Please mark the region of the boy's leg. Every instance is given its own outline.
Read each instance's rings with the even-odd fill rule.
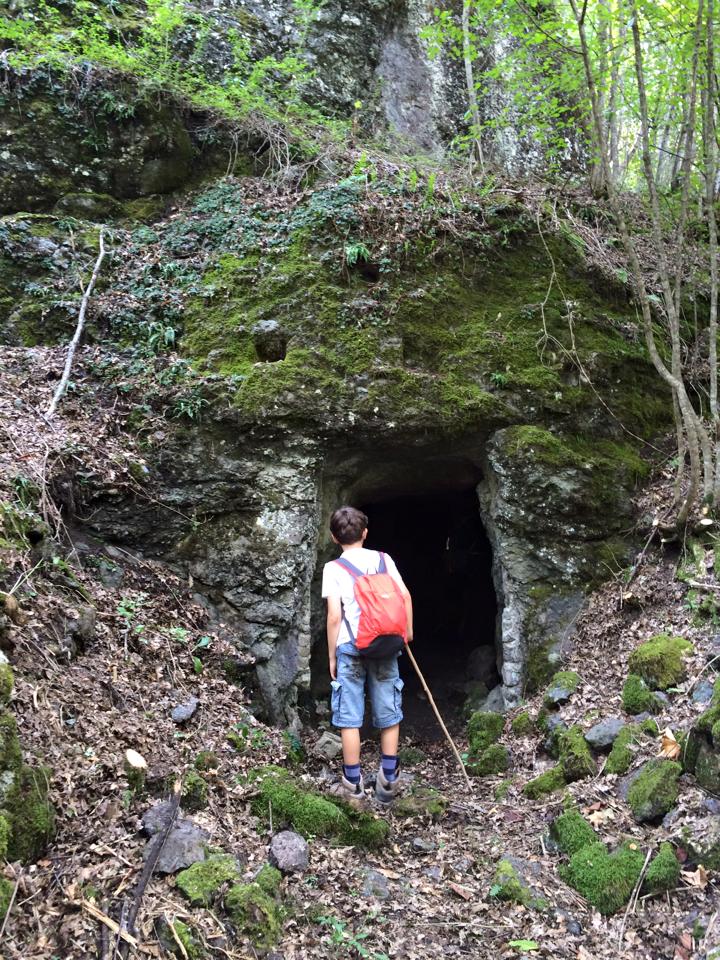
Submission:
[[[360,750],[361,746],[360,731],[358,728],[342,728],[340,731],[342,741],[343,753],[343,761],[345,766],[352,766],[360,764]]]
[[[382,758],[376,781],[376,797],[383,802],[390,802],[397,793],[399,788],[397,755],[399,739],[399,724],[403,717],[402,710],[402,689],[404,684],[399,675],[397,656],[387,660],[369,661],[368,666],[368,684],[373,713],[373,723],[380,731]]]
[[[382,729],[380,733],[381,750],[384,755],[397,756],[398,751],[400,724],[398,723],[390,727]]]
[[[365,684],[365,669],[362,661],[354,656],[339,652],[337,659],[337,677],[332,683],[332,724],[339,729],[343,747],[343,771],[341,781],[333,791],[342,794],[347,800],[362,797],[363,786],[360,763],[360,728],[363,724]]]

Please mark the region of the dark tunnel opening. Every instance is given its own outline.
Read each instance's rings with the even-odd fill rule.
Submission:
[[[492,576],[492,549],[482,523],[475,488],[437,491],[420,495],[406,495],[359,504],[369,519],[366,547],[373,549],[382,549],[393,557],[413,597],[414,615],[414,640],[412,650],[439,706],[447,712],[450,721],[457,718],[471,690],[482,690],[481,683],[489,690],[500,683],[499,660],[496,644],[497,601]],[[441,735],[409,658],[403,655],[400,659],[401,675],[405,682],[404,709],[406,725],[417,735],[430,737]]]

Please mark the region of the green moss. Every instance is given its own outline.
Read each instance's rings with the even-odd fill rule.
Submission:
[[[583,730],[579,726],[575,725],[560,734],[558,741],[560,765],[566,781],[571,782],[596,775],[597,770],[590,749],[584,737]]]
[[[282,879],[282,872],[268,863],[263,866],[255,878],[254,882],[259,885],[264,892],[268,894],[273,895],[278,892]]]
[[[210,906],[215,896],[222,885],[226,883],[235,883],[239,881],[240,875],[238,865],[234,857],[227,855],[218,854],[210,857],[204,861],[199,862],[180,872],[176,878],[176,885],[189,901],[192,906]]]
[[[518,737],[525,736],[533,731],[534,728],[534,724],[528,711],[522,711],[514,717],[511,723],[511,729],[513,734]]]
[[[399,749],[398,756],[400,762],[403,766],[410,767],[416,766],[425,761],[426,755],[424,751],[415,747],[410,746]]]
[[[0,814],[0,860],[6,860],[7,858],[9,842],[11,831],[11,824],[5,815]]]
[[[255,773],[254,778],[258,791],[251,801],[251,808],[255,816],[268,821],[271,814],[275,824],[282,822],[291,824],[294,829],[305,837],[320,836],[338,840],[343,843],[369,848],[381,847],[388,836],[388,823],[367,813],[360,812],[338,799],[325,797],[314,791],[305,789],[293,780],[286,771],[268,767]]]
[[[194,766],[196,770],[204,772],[217,769],[220,762],[218,756],[212,751],[203,750],[199,752],[194,761]]]
[[[512,780],[505,780],[496,785],[493,791],[493,796],[496,801],[504,801],[513,785]]]
[[[632,763],[636,753],[635,745],[642,734],[641,724],[629,724],[621,729],[613,744],[605,765],[604,772],[619,775],[626,773]]]
[[[526,664],[525,690],[528,695],[532,695],[540,689],[548,684],[555,671],[556,667],[551,653],[555,646],[555,642],[552,638],[544,644],[530,647],[527,657]]]
[[[531,891],[522,882],[515,868],[508,860],[502,859],[498,864],[495,872],[492,889],[494,896],[499,900],[527,905],[532,898]]]
[[[165,926],[166,933],[162,933],[162,942],[166,949],[176,957],[181,957],[185,960],[204,960],[207,955],[204,949],[195,936],[191,927],[177,918]],[[173,934],[167,927],[172,927]],[[178,940],[183,948],[179,947]]]
[[[571,809],[558,816],[552,823],[550,832],[562,852],[571,855],[586,846],[595,842],[597,837],[592,827],[576,809]]]
[[[234,927],[248,937],[256,947],[269,948],[276,943],[282,933],[282,916],[281,909],[272,896],[257,883],[234,885],[224,898],[224,907]]]
[[[531,799],[537,799],[564,788],[567,784],[560,764],[550,768],[543,773],[526,783],[522,791],[525,796]]]
[[[8,910],[12,897],[15,885],[11,881],[0,875],[0,923],[4,920]]]
[[[477,757],[488,747],[499,739],[503,732],[504,720],[502,714],[489,712],[476,712],[471,717],[468,724],[467,732],[469,749],[471,757]]]
[[[0,773],[10,772],[17,773],[22,765],[22,753],[17,732],[17,724],[13,715],[3,710],[0,714]]]
[[[205,779],[194,769],[190,769],[184,774],[182,785],[181,804],[189,811],[195,811],[203,809],[207,806],[208,800],[208,785]]]
[[[408,792],[398,798],[394,804],[394,812],[397,817],[404,818],[423,816],[436,820],[443,816],[448,806],[448,799],[433,787],[412,786]]]
[[[23,765],[16,774],[4,800],[2,812],[10,822],[12,830],[8,846],[7,856],[10,861],[18,860],[25,862],[35,861],[42,855],[55,832],[55,811],[49,799],[49,787],[51,772],[47,767],[34,768]]]
[[[559,702],[557,698],[559,696],[564,699],[569,698],[576,690],[580,681],[579,675],[573,671],[559,671],[553,675],[546,689],[544,700],[545,705],[550,707]]]
[[[644,880],[644,889],[649,893],[660,893],[672,890],[678,886],[680,875],[680,865],[671,843],[663,842],[659,851],[649,864]]]
[[[568,864],[559,868],[560,877],[581,894],[604,915],[611,915],[627,903],[636,885],[644,864],[644,857],[640,851],[625,845],[611,855],[603,843],[595,842],[581,848],[572,855]]]
[[[0,662],[0,705],[6,705],[10,700],[14,686],[14,678],[12,669],[8,663]]]
[[[291,765],[298,766],[304,762],[306,755],[304,747],[299,737],[292,730],[285,730],[283,733],[283,740],[285,744],[287,753],[287,760]]]
[[[628,713],[633,715],[645,712],[658,712],[661,706],[660,702],[648,688],[644,680],[636,674],[630,673],[624,684],[622,692],[622,702],[624,710]]]
[[[654,759],[645,764],[628,791],[628,803],[636,820],[641,821],[650,821],[658,819],[671,810],[677,800],[678,792],[678,779],[683,770],[680,764],[669,760]]]
[[[486,776],[499,774],[507,770],[509,763],[509,755],[506,747],[500,744],[496,743],[490,745],[477,756],[467,762],[466,767],[469,774],[473,776]]]
[[[696,721],[694,727],[698,732],[708,734],[715,740],[717,727],[720,722],[720,704],[713,704],[710,708],[703,713]],[[713,744],[719,747],[718,741]]]
[[[681,683],[686,677],[685,657],[694,651],[692,643],[682,637],[659,634],[639,646],[630,656],[629,667],[632,673],[641,677],[650,687],[664,691]]]

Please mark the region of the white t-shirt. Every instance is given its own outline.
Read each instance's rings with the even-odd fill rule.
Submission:
[[[354,596],[354,580],[350,573],[334,560],[325,564],[323,571],[322,586],[322,598],[336,597],[341,600],[344,614],[356,636],[361,612]],[[363,548],[353,548],[342,553],[342,557],[364,573],[375,573],[379,571],[380,561],[379,552]],[[403,589],[405,585],[392,558],[385,553],[386,571]],[[341,625],[337,643],[337,647],[352,642],[343,621]]]

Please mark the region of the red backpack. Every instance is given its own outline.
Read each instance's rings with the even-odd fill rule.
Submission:
[[[336,560],[351,576],[354,582],[354,597],[361,611],[357,635],[355,637],[343,611],[343,621],[350,637],[360,656],[374,658],[386,658],[396,654],[404,647],[407,629],[407,618],[404,598],[398,583],[388,574],[384,553],[380,552],[380,563],[378,573],[364,573],[343,557]]]

